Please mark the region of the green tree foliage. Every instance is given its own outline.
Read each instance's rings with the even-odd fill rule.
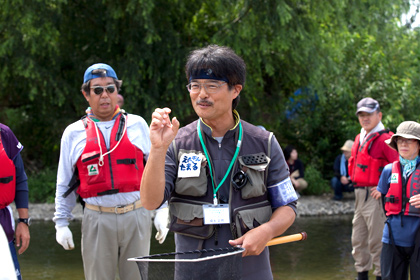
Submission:
[[[417,120],[419,103],[416,94],[420,86],[418,32],[399,24],[400,15],[409,9],[408,0],[351,0],[347,1],[325,0],[240,0],[236,1],[216,0],[211,1],[157,0],[90,1],[42,0],[29,1],[17,0],[0,0],[0,64],[0,120],[12,128],[25,147],[24,158],[29,168],[34,171],[57,164],[61,135],[66,126],[84,115],[87,104],[80,92],[84,70],[93,63],[104,62],[113,66],[120,79],[124,80],[123,89],[127,111],[142,115],[148,122],[155,107],[170,106],[183,125],[195,118],[185,86],[184,64],[189,51],[210,44],[229,45],[247,61],[248,77],[239,108],[242,118],[274,131],[281,144],[294,144],[306,165],[317,170],[327,179],[331,174],[332,163],[339,148],[347,138],[354,138],[360,128],[354,114],[356,102],[367,95],[380,100],[384,114],[384,124],[393,129],[403,120]]]

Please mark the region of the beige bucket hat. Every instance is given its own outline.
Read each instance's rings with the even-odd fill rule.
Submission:
[[[343,151],[351,152],[352,147],[354,142],[353,140],[346,140],[344,144],[340,149]]]
[[[395,134],[389,139],[385,140],[385,143],[389,145],[393,149],[397,150],[397,145],[396,141],[398,136],[408,139],[416,139],[420,141],[420,124],[416,122],[412,121],[403,121],[397,128],[397,130]]]

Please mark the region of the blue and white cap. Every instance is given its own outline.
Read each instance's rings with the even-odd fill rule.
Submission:
[[[118,79],[116,74],[112,67],[106,64],[102,63],[96,63],[98,64],[94,64],[87,69],[84,74],[84,82],[82,83],[85,83],[92,79],[96,78],[105,77],[111,77],[117,79]]]

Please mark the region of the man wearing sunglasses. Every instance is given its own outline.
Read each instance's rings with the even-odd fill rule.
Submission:
[[[152,116],[150,134],[152,146],[140,189],[142,204],[148,209],[155,209],[168,199],[170,211],[170,230],[175,232],[176,252],[216,248],[223,248],[238,245],[244,248],[242,279],[273,279],[266,242],[286,231],[294,221],[297,197],[289,177],[289,173],[282,150],[272,133],[241,120],[239,114],[235,109],[239,101],[239,95],[245,83],[246,69],[244,61],[229,48],[213,45],[191,52],[186,65],[187,87],[193,107],[199,119],[179,130],[179,121],[175,118],[170,119],[171,108],[156,109]],[[203,277],[211,278],[212,272],[203,267]]]
[[[150,143],[148,125],[142,117],[127,113],[117,105],[117,96],[122,84],[112,67],[106,64],[99,63],[91,66],[85,71],[83,83],[81,89],[83,95],[89,104],[85,117],[67,127],[62,136],[60,157],[57,176],[56,209],[54,220],[56,224],[56,241],[67,250],[74,249],[72,234],[68,226],[73,217],[71,213],[76,204],[76,197],[80,196],[84,206],[84,214],[82,222],[82,254],[86,279],[113,279],[118,269],[121,280],[141,279],[136,263],[126,261],[130,258],[149,254],[151,230],[151,212],[142,207],[139,194],[139,187],[145,163],[150,150]],[[156,238],[162,244],[168,231],[166,227],[168,212],[167,208],[163,207],[156,212],[155,223],[158,233]]]

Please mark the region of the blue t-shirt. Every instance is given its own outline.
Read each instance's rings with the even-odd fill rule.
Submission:
[[[416,234],[420,227],[420,219],[419,217],[400,215],[390,215],[387,220],[390,226],[391,226],[392,234],[395,245],[405,247],[411,247],[415,245],[415,238]],[[392,164],[388,164],[383,170],[378,184],[377,190],[385,195],[389,191],[392,169]],[[383,231],[382,243],[392,244],[389,235],[389,227],[386,224]]]

